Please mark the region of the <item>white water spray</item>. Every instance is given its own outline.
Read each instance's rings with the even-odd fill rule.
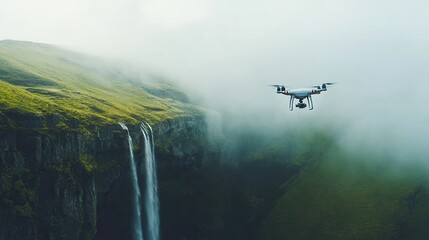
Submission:
[[[143,236],[141,218],[140,196],[140,191],[138,183],[137,173],[136,166],[134,158],[133,149],[132,139],[129,133],[129,131],[127,127],[124,123],[119,123],[122,128],[126,130],[127,129],[129,146],[131,167],[132,182],[133,188],[133,203],[135,210],[133,213],[133,223],[132,221],[134,232],[134,236],[133,236],[135,240],[143,240]]]
[[[146,186],[145,205],[147,213],[147,221],[148,227],[147,231],[149,240],[159,240],[159,211],[158,188],[157,177],[155,156],[154,151],[153,132],[151,126],[147,123],[141,123],[141,130],[144,137],[145,151],[145,160],[146,175],[147,177],[146,182]]]

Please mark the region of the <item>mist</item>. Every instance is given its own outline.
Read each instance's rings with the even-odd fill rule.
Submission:
[[[358,151],[363,146],[382,151],[391,151],[401,158],[412,156],[423,157],[427,146],[429,112],[426,105],[429,99],[426,91],[429,87],[429,31],[428,2],[421,0],[405,1],[333,0],[324,1],[306,0],[302,1],[186,0],[175,1],[159,0],[118,0],[100,1],[67,0],[59,2],[52,0],[31,1],[27,0],[16,0],[3,3],[0,12],[0,39],[13,39],[49,43],[120,61],[138,68],[143,73],[155,73],[166,77],[179,85],[203,106],[220,111],[225,121],[234,126],[246,126],[264,131],[287,128],[312,129],[316,127],[341,128],[340,141],[344,147]],[[276,94],[269,84],[283,84],[290,87],[305,87],[325,82],[339,83],[322,94],[313,97],[315,110],[296,109],[291,113],[288,109],[289,98]]]

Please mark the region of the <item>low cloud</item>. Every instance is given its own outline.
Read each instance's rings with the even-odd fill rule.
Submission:
[[[62,45],[90,53],[116,59],[171,78],[188,91],[199,96],[205,106],[216,109],[230,116],[233,121],[255,127],[284,127],[304,124],[308,126],[320,124],[337,125],[345,128],[343,142],[360,142],[378,149],[394,150],[403,155],[425,152],[429,113],[426,109],[429,69],[428,65],[429,39],[429,18],[425,10],[429,5],[424,1],[375,1],[339,0],[317,1],[313,0],[295,1],[270,0],[266,1],[186,0],[175,1],[159,0],[60,1],[46,0],[36,1],[16,0],[3,3],[0,12],[0,38],[27,40]],[[315,111],[297,109],[293,112],[288,111],[288,98],[277,94],[267,85],[274,84],[283,84],[293,87],[304,87],[324,82],[339,82],[336,86],[314,98]]]

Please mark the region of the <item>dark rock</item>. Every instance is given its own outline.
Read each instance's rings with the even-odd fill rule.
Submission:
[[[71,118],[71,119],[66,120],[66,124],[71,128],[75,129],[79,128],[80,124],[79,120],[75,118]]]
[[[43,128],[45,120],[43,115],[37,114],[25,114],[25,120],[27,124],[25,125],[29,128]]]
[[[10,126],[8,119],[1,111],[0,114],[0,128],[1,126],[6,127]]]
[[[44,133],[26,131],[12,130],[10,131],[0,131],[0,171],[1,181],[0,220],[1,224],[0,233],[0,239],[82,239],[80,235],[94,236],[96,224],[95,217],[96,209],[95,178],[92,173],[86,171],[78,159],[87,149],[81,148],[82,143],[90,144],[91,140],[76,133],[64,132],[60,133],[56,132]]]
[[[187,117],[185,118],[180,118],[171,120],[157,124],[154,129],[156,152],[159,166],[175,166],[179,165],[183,166],[202,165],[206,160],[206,154],[212,150],[207,148],[208,144],[207,127],[204,118]]]
[[[62,119],[62,117],[58,114],[52,114],[47,117],[47,123],[48,127],[50,127],[51,128],[56,126]]]

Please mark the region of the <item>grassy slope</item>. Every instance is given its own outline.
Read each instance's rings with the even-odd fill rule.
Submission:
[[[262,227],[262,239],[376,239],[427,239],[429,232],[427,228],[429,221],[429,186],[418,166],[410,166],[392,161],[376,159],[369,160],[362,156],[352,156],[338,153],[338,150],[332,150],[331,153],[321,158],[315,168],[306,170],[292,182],[285,185],[286,193],[281,197],[276,206]]]
[[[144,81],[136,74],[132,75],[124,72],[115,67],[96,59],[49,45],[5,40],[0,42],[0,111],[12,111],[41,114],[59,114],[66,118],[77,118],[83,126],[102,124],[111,124],[121,121],[136,123],[143,119],[152,123],[179,116],[196,114],[200,111],[186,102],[172,99],[175,95],[182,96],[172,85],[164,82]]]

